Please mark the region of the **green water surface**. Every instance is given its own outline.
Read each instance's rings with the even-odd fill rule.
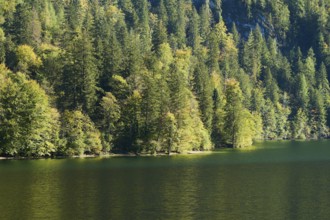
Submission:
[[[259,143],[254,147],[247,150],[236,150],[230,149],[218,151],[212,154],[163,157],[72,159],[48,160],[0,161],[0,219],[236,219],[330,219],[330,141],[311,141],[309,142],[275,142]]]

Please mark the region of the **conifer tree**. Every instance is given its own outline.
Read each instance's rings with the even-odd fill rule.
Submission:
[[[272,75],[269,68],[268,70],[267,68],[266,73],[265,80],[266,96],[270,98],[271,101],[276,104],[279,100],[279,89],[275,80]]]
[[[293,137],[296,138],[301,139],[305,139],[309,137],[310,132],[310,128],[308,124],[308,119],[305,113],[302,109],[298,109],[298,110],[293,122]]]
[[[187,39],[188,37],[187,44],[188,46],[192,47],[194,52],[198,50],[199,50],[201,42],[201,38],[199,34],[199,16],[197,10],[194,8],[193,7],[191,21],[189,22],[188,29],[188,34]]]
[[[309,101],[309,96],[308,87],[305,75],[300,73],[297,77],[297,89],[296,93],[297,101],[297,106],[301,107],[303,112],[304,111],[307,110],[308,105]]]
[[[261,69],[260,56],[257,54],[259,53],[257,48],[256,47],[257,43],[256,45],[255,35],[251,32],[247,41],[244,46],[243,53],[242,61],[245,68],[245,71],[250,75],[254,82],[256,82],[259,76]]]
[[[326,67],[325,67],[324,63],[321,63],[320,67],[316,74],[316,86],[319,91],[320,91],[324,98],[324,100],[328,102],[329,101],[330,89],[329,83],[327,75]]]
[[[158,11],[159,17],[160,21],[161,20],[165,27],[167,27],[168,23],[168,19],[167,10],[164,3],[164,0],[160,0],[159,3]]]
[[[305,59],[304,66],[304,71],[303,71],[305,75],[306,79],[309,83],[310,86],[315,86],[316,83],[315,78],[316,73],[315,64],[315,57],[313,49],[310,49],[308,52],[307,58]]]
[[[213,115],[213,102],[212,97],[213,89],[211,83],[210,77],[207,70],[206,66],[201,62],[202,61],[198,62],[194,72],[194,86],[197,98],[199,102],[200,110],[201,110],[202,120],[206,128],[211,132],[212,127]]]
[[[100,123],[103,132],[102,133],[102,139],[103,151],[110,151],[110,150],[113,146],[114,142],[116,138],[116,134],[119,130],[120,128],[119,121],[121,114],[121,110],[118,102],[116,98],[110,93],[106,93],[101,102],[102,116]]]
[[[316,89],[314,89],[311,93],[311,103],[310,116],[310,120],[311,134],[314,138],[325,137],[328,135],[328,129],[326,126],[326,111],[325,106],[324,99],[320,91]]]
[[[114,75],[121,75],[123,72],[123,63],[124,61],[123,52],[116,35],[115,30],[112,30],[108,39],[108,42],[105,42],[104,47],[105,45],[103,56],[103,61],[102,70],[103,70],[101,78],[103,88],[108,88],[111,78]]]
[[[163,23],[162,20],[159,20],[157,23],[157,25],[154,30],[153,35],[153,46],[154,50],[159,51],[161,45],[168,42],[167,35],[167,31],[166,27]]]
[[[96,90],[97,88],[96,81],[99,76],[93,53],[92,43],[91,42],[88,33],[84,32],[82,33],[78,33],[78,37],[77,35],[68,46],[66,56],[65,64],[63,72],[62,81],[62,86],[61,88],[64,93],[64,97],[61,97],[60,103],[62,107],[70,109],[77,109],[81,108],[85,111],[92,113],[96,99]]]
[[[200,14],[200,30],[201,36],[204,42],[205,41],[206,41],[211,30],[212,13],[209,6],[209,0],[207,0],[203,6],[202,6]]]
[[[177,41],[179,48],[183,48],[185,46],[186,42],[186,19],[185,4],[184,0],[178,0],[178,11],[179,11],[178,15],[178,19],[176,23],[176,33]]]
[[[214,146],[230,145],[237,147],[249,146],[254,138],[275,139],[302,138],[328,138],[330,121],[330,88],[328,80],[330,68],[330,21],[327,14],[328,0],[298,1],[243,0],[233,2],[217,0],[196,1],[178,0],[67,0],[63,1],[45,0],[0,0],[0,65],[5,64],[10,70],[0,67],[0,146],[2,155],[43,156],[57,154],[77,155],[84,153],[96,154],[113,150],[149,153],[163,152],[168,153],[210,149]],[[59,118],[68,125],[59,127]],[[8,144],[11,136],[14,144]],[[49,133],[50,128],[54,129],[54,134]],[[57,134],[61,128],[61,139]],[[28,128],[40,133],[29,132]],[[41,107],[33,104],[39,102]]]

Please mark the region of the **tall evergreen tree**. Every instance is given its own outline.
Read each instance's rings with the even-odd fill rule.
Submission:
[[[204,63],[200,62],[198,62],[196,67],[194,71],[194,86],[197,98],[199,102],[200,109],[202,114],[202,120],[206,128],[211,132],[212,127],[213,115],[213,99],[212,101],[213,89],[211,83],[210,77],[208,73],[207,69]]]
[[[62,90],[64,94],[60,101],[60,105],[64,108],[73,109],[77,109],[81,108],[85,111],[92,113],[96,99],[97,79],[99,75],[97,68],[95,64],[95,58],[93,54],[93,50],[91,41],[88,34],[84,31],[83,33],[78,33],[76,37],[73,38],[72,42],[68,45],[62,79]]]

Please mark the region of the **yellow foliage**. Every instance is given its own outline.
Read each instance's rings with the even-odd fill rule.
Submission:
[[[32,66],[39,67],[42,65],[42,61],[41,60],[35,53],[32,47],[28,45],[22,45],[18,46],[16,53],[20,66],[23,66],[28,68]]]
[[[5,34],[2,28],[0,26],[0,42],[4,42],[6,40],[5,35]]]
[[[191,53],[191,49],[185,49],[187,50],[180,49],[178,51],[177,49],[175,53],[176,57],[184,59],[190,58],[192,51]]]
[[[229,53],[233,55],[236,55],[238,52],[238,50],[234,41],[232,34],[228,34],[227,37],[224,42],[225,42],[225,50],[228,54]]]
[[[232,87],[239,88],[239,84],[240,84],[236,79],[232,78],[226,80],[226,84],[228,87]]]
[[[221,79],[220,75],[216,73],[212,73],[211,76],[211,80],[214,88],[220,88],[221,84]]]
[[[7,76],[7,75],[9,71],[4,64],[0,64],[0,90],[6,85],[8,80],[10,80]]]
[[[54,59],[55,58],[59,57],[64,51],[62,49],[51,44],[50,44],[45,43],[41,44],[39,48],[41,52],[40,55],[41,56],[43,60],[50,58]]]
[[[132,95],[132,99],[134,100],[138,100],[137,101],[142,99],[142,97],[139,91],[138,90],[134,90]]]
[[[16,8],[17,1],[9,0],[0,0],[0,24],[4,23],[5,20],[3,16],[1,16],[1,14],[10,12],[14,12],[15,10],[15,6]]]
[[[172,51],[169,44],[168,43],[164,43],[160,45],[159,50],[159,57],[160,67],[163,69],[168,70],[170,65],[173,61],[173,56]]]
[[[126,85],[127,85],[127,81],[121,76],[117,75],[113,75],[113,77],[112,78],[119,83]]]
[[[114,5],[110,5],[107,9],[106,12],[107,17],[113,22],[115,23],[119,20],[124,18],[124,13],[119,9],[115,6]]]
[[[60,48],[51,44],[43,43],[42,43],[39,48],[40,50],[44,52],[47,51],[60,51]]]
[[[189,97],[186,101],[185,108],[180,111],[177,117],[180,122],[178,127],[177,134],[177,144],[175,145],[177,148],[176,150],[179,152],[183,152],[193,150],[208,150],[213,148],[213,144],[211,143],[210,136],[202,121],[201,122],[200,113],[198,109],[198,103],[195,96],[187,89],[188,97]]]
[[[234,40],[232,34],[228,33],[227,28],[224,22],[221,20],[220,22],[215,25],[216,35],[219,40],[220,44],[221,52],[221,58],[223,59],[226,57],[234,57],[238,55],[238,50],[237,48]]]
[[[89,4],[88,0],[80,0],[80,5],[83,10],[87,10],[89,5]]]

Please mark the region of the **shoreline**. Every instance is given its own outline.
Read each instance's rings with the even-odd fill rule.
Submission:
[[[188,151],[181,153],[174,152],[169,154],[164,153],[150,154],[140,153],[142,154],[128,153],[120,153],[116,154],[112,153],[100,155],[84,155],[76,156],[78,155],[72,156],[64,156],[44,157],[0,157],[0,161],[3,160],[32,160],[53,159],[75,159],[96,158],[109,158],[128,157],[126,158],[133,157],[162,157],[167,156],[188,155],[195,155],[210,154],[214,152],[216,150],[211,150],[207,151]]]
[[[220,151],[227,149],[234,149],[236,149],[234,148],[230,147],[219,147],[221,148],[216,148],[211,150],[203,151],[187,151],[180,153],[177,152],[173,152],[169,154],[162,152],[154,154],[148,153],[142,153],[138,154],[134,153],[109,153],[97,155],[86,155],[64,156],[57,156],[49,157],[51,156],[41,157],[8,157],[0,156],[0,161],[7,160],[32,160],[53,159],[78,159],[99,158],[110,158],[127,157],[125,158],[134,157],[158,157],[188,155],[200,155],[211,154],[215,152]],[[307,140],[293,139],[284,139],[286,140],[281,139],[277,140],[278,139],[274,140],[257,140],[256,143],[260,142],[269,141],[271,142],[276,141],[274,142],[281,141],[314,141],[319,139],[309,139]],[[235,150],[250,150],[255,146],[254,145],[244,148],[236,148],[237,149]],[[320,139],[321,140],[329,140],[327,139]]]

